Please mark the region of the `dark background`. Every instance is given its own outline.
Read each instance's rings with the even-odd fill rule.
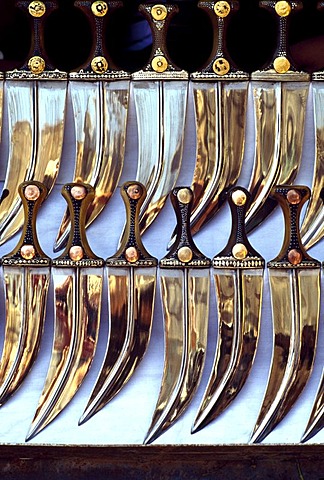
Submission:
[[[240,10],[232,18],[228,32],[228,49],[237,66],[249,72],[260,68],[270,60],[276,45],[276,27],[273,16],[258,6],[259,0],[240,0]],[[58,0],[59,9],[48,18],[45,31],[46,49],[53,65],[60,69],[68,71],[76,69],[86,61],[89,54],[91,43],[91,34],[88,22],[83,13],[73,7],[74,0]],[[197,70],[207,61],[212,45],[212,31],[209,19],[197,6],[198,0],[180,0],[171,2],[179,5],[180,13],[174,17],[168,34],[168,47],[171,58],[178,66],[191,72]],[[297,67],[311,72],[324,68],[324,12],[317,10],[318,0],[304,0],[304,10],[292,17],[289,33],[289,43]],[[0,0],[0,49],[4,55],[4,60],[0,62],[0,70],[5,70],[22,64],[28,55],[30,40],[29,23],[27,17],[16,9],[13,0]],[[126,70],[135,71],[144,66],[149,54],[148,50],[133,52],[127,50],[131,22],[135,20],[138,0],[124,0],[125,8],[114,15],[110,21],[106,41],[107,46],[116,63]]]

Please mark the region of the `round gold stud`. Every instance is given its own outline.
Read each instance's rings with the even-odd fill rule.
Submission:
[[[287,195],[287,199],[290,204],[295,205],[299,204],[301,201],[301,197],[300,193],[296,190],[294,189],[292,189],[288,191]]]
[[[192,193],[190,189],[186,188],[183,188],[179,190],[177,194],[178,201],[184,204],[189,204],[192,198]]]
[[[35,201],[39,198],[40,194],[40,189],[35,185],[27,185],[24,190],[24,195],[27,200],[31,201]]]
[[[99,74],[104,74],[108,69],[108,61],[103,56],[99,56],[94,58],[93,59],[91,62],[91,67],[94,73]]]
[[[275,6],[275,10],[277,14],[281,17],[285,17],[289,15],[291,12],[291,5],[286,1],[278,1]]]
[[[230,65],[228,61],[224,58],[219,58],[217,59],[216,59],[213,65],[213,70],[217,75],[222,76],[226,74],[230,71]]]
[[[81,185],[76,185],[71,188],[71,196],[76,200],[82,200],[87,195],[87,191],[85,187]]]
[[[138,200],[143,194],[143,190],[141,186],[137,184],[131,184],[127,189],[127,194],[129,197],[130,198],[134,200]]]
[[[37,18],[42,17],[45,13],[46,12],[46,8],[45,4],[41,1],[33,1],[29,4],[28,8],[29,14],[34,17]]]
[[[91,8],[93,14],[98,17],[102,17],[106,15],[108,11],[108,6],[106,2],[102,1],[96,1],[92,3]]]
[[[182,263],[187,263],[191,261],[193,256],[193,252],[192,251],[189,247],[185,246],[180,248],[177,254],[178,256],[179,261],[184,262]]]
[[[302,256],[301,252],[296,249],[293,249],[288,252],[288,260],[292,265],[296,265],[300,264],[302,260]]]
[[[247,257],[248,251],[245,245],[241,243],[237,243],[232,249],[232,253],[234,257],[235,258],[241,260],[245,259]]]
[[[74,246],[70,248],[69,253],[70,259],[74,261],[79,261],[83,258],[84,254],[83,248],[80,246]]]
[[[290,64],[289,60],[285,57],[281,56],[283,57],[278,57],[275,59],[273,64],[274,66],[275,71],[280,74],[283,74],[288,72],[290,68]]]
[[[39,56],[34,56],[33,58],[32,56],[28,62],[28,67],[32,73],[37,75],[42,73],[45,69],[45,62],[43,58]]]
[[[153,19],[157,21],[162,21],[167,17],[168,13],[167,8],[164,6],[166,5],[157,4],[151,8],[151,14]]]
[[[161,56],[155,56],[152,61],[151,64],[152,67],[155,72],[162,73],[167,70],[167,69],[169,65],[165,57],[160,55]]]
[[[233,203],[237,206],[241,206],[245,205],[247,198],[246,194],[241,190],[236,190],[232,193],[232,197]]]
[[[21,257],[27,260],[30,260],[34,258],[35,256],[35,249],[33,245],[23,245],[20,251]]]
[[[229,14],[231,9],[230,4],[226,1],[217,1],[214,6],[214,10],[217,16],[221,18],[225,18]]]
[[[139,253],[135,247],[128,247],[125,252],[125,257],[128,262],[133,263],[139,260]]]

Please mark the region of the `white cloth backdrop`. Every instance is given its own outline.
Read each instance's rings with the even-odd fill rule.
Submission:
[[[96,355],[90,372],[73,400],[57,418],[30,442],[46,444],[141,444],[149,426],[159,391],[163,366],[163,325],[159,287],[157,291],[153,331],[146,356],[129,382],[113,400],[87,423],[79,427],[78,423],[96,379],[104,357],[108,331],[107,324],[107,287],[105,283],[102,319]],[[154,444],[244,444],[248,443],[264,395],[271,358],[272,346],[272,327],[267,274],[265,280],[260,341],[254,365],[245,386],[233,403],[220,417],[198,433],[191,435],[190,430],[208,379],[214,355],[217,332],[217,319],[214,286],[211,290],[208,349],[203,377],[199,388],[188,409],[172,427],[157,440]],[[53,293],[51,284],[44,333],[38,358],[32,370],[19,390],[0,410],[0,443],[23,443],[36,409],[45,379],[51,352],[53,333]],[[53,258],[52,247],[66,202],[60,194],[61,185],[72,180],[73,165],[75,154],[70,101],[68,107],[68,117],[61,169],[58,182],[48,200],[42,207],[39,215],[38,228],[40,243],[47,254]],[[321,376],[324,356],[324,332],[321,324],[314,371],[306,388],[288,415],[264,441],[268,443],[298,443],[306,425]],[[105,258],[115,253],[119,236],[124,222],[124,205],[117,190],[107,208],[89,230],[89,242],[95,253]],[[280,249],[283,237],[282,212],[277,211],[249,237],[252,244],[268,261],[276,256]],[[230,229],[230,210],[225,206],[206,228],[195,237],[198,247],[211,258],[222,249],[227,241]],[[165,255],[167,243],[174,227],[175,219],[170,201],[143,238],[146,248],[159,259]],[[195,161],[195,130],[192,98],[190,92],[183,162],[178,185],[190,185]],[[311,185],[314,159],[314,134],[312,98],[310,93],[308,105],[303,161],[297,183]],[[135,178],[137,159],[137,137],[134,105],[131,99],[129,116],[125,163],[121,183]],[[253,109],[250,94],[244,166],[239,184],[248,187],[254,152],[254,140]],[[8,130],[5,117],[0,159],[1,179],[5,176],[8,142]],[[2,287],[0,291],[0,337],[2,343],[5,317]],[[322,242],[309,252],[316,258],[324,261],[324,251]],[[18,240],[18,236],[0,248],[0,256],[9,253]],[[312,440],[319,443],[324,440],[324,430]]]

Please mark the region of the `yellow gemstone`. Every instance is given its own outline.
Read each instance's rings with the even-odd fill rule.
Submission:
[[[281,17],[285,17],[289,15],[291,12],[291,5],[286,1],[278,1],[275,6],[275,10],[277,14]]]
[[[20,253],[23,259],[29,260],[33,259],[35,256],[35,250],[33,245],[25,245],[21,247]]]
[[[35,57],[31,57],[28,63],[28,67],[32,73],[37,75],[42,73],[45,69],[45,62],[43,58],[39,56],[33,56]]]
[[[248,253],[248,251],[245,245],[241,243],[237,243],[232,249],[232,253],[235,259],[242,260],[246,258]]]
[[[81,246],[74,246],[70,248],[69,253],[71,260],[75,261],[79,261],[83,258],[84,254],[83,249]]]
[[[216,74],[220,76],[227,74],[230,70],[230,65],[228,61],[224,58],[219,58],[217,59],[216,59],[213,65],[213,69]]]
[[[181,247],[178,252],[178,258],[181,262],[186,263],[190,262],[192,260],[193,254],[192,250],[188,247],[184,246],[186,247]]]
[[[108,6],[106,2],[102,1],[96,1],[91,5],[91,9],[94,15],[98,17],[102,17],[106,15],[108,11]]]
[[[99,57],[95,57],[91,62],[91,67],[94,73],[98,74],[102,74],[106,72],[108,69],[108,61],[102,56],[97,56]]]
[[[178,199],[180,203],[186,204],[190,203],[190,202],[192,198],[192,193],[190,189],[186,188],[183,188],[178,191],[177,196]]]
[[[165,5],[158,4],[154,6],[153,6],[151,10],[151,14],[154,20],[158,21],[162,21],[163,20],[167,17],[168,13],[167,9],[165,6]]]
[[[221,18],[225,18],[229,14],[231,9],[230,4],[226,1],[217,1],[214,6],[214,10],[217,16]]]
[[[43,16],[44,15],[46,11],[46,8],[45,4],[41,1],[33,1],[29,4],[28,9],[28,10],[31,16],[38,18]]]
[[[25,187],[24,194],[25,198],[30,201],[34,201],[38,199],[40,195],[40,191],[38,187],[35,185],[28,185]]]
[[[287,199],[290,204],[295,205],[300,203],[301,201],[301,196],[299,192],[293,189],[292,189],[288,191],[287,195]]]
[[[152,61],[151,63],[152,67],[155,72],[162,73],[167,70],[168,66],[169,66],[167,61],[165,57],[163,56],[155,56]]]
[[[128,247],[125,252],[125,257],[127,261],[132,263],[136,262],[139,258],[139,253],[135,247]]]
[[[127,189],[127,194],[129,197],[130,198],[134,200],[138,200],[143,194],[143,190],[141,186],[137,184],[131,184]]]
[[[247,198],[246,194],[241,190],[237,190],[232,193],[232,199],[235,205],[237,206],[241,206],[245,205]]]
[[[87,195],[87,191],[85,187],[81,185],[76,185],[71,188],[71,196],[76,200],[82,200]]]
[[[290,68],[290,64],[289,60],[285,57],[281,56],[283,57],[277,57],[274,61],[274,68],[276,72],[281,74],[286,73],[288,72]]]

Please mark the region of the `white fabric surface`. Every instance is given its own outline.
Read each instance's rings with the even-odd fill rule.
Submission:
[[[107,288],[105,284],[102,318],[97,352],[90,372],[75,397],[59,416],[31,442],[45,444],[141,444],[149,427],[159,391],[163,365],[163,323],[158,287],[152,336],[146,355],[130,381],[111,402],[83,426],[78,427],[78,420],[83,411],[103,361],[107,339]],[[174,425],[157,440],[155,444],[242,444],[248,443],[264,395],[271,358],[272,346],[272,327],[267,274],[265,278],[261,333],[255,362],[248,380],[237,398],[220,417],[198,433],[191,435],[190,430],[207,383],[214,355],[217,331],[217,319],[214,286],[211,291],[208,350],[204,372],[200,386],[188,409]],[[32,370],[18,391],[0,410],[0,443],[19,443],[24,441],[32,419],[44,384],[51,352],[53,329],[53,293],[51,285],[45,329],[38,358]],[[49,198],[40,211],[38,226],[40,243],[47,254],[53,258],[52,247],[66,202],[60,194],[61,184],[71,181],[75,154],[70,102],[68,108],[68,118],[62,162],[58,182]],[[314,371],[306,388],[288,415],[266,439],[263,443],[298,443],[306,425],[321,376],[324,356],[324,331],[321,323]],[[105,258],[115,253],[119,236],[124,222],[124,206],[118,190],[101,216],[89,229],[89,242],[95,253]],[[249,237],[252,244],[268,261],[276,256],[281,247],[283,236],[282,213],[278,210]],[[225,206],[206,228],[195,237],[198,247],[211,258],[222,249],[227,241],[230,229],[230,210]],[[159,258],[164,257],[167,243],[174,227],[175,219],[169,200],[165,208],[142,240],[149,252]],[[195,161],[195,129],[192,99],[190,93],[183,163],[178,185],[190,185]],[[308,104],[303,161],[296,183],[311,185],[314,159],[314,132],[311,93]],[[131,100],[130,106],[125,163],[121,183],[135,178],[137,159],[137,137],[134,105]],[[247,188],[253,161],[254,147],[253,109],[250,94],[244,166],[239,184]],[[0,178],[4,179],[7,155],[8,136],[6,118],[1,149]],[[3,293],[1,289],[0,294],[0,337],[2,340],[5,319]],[[322,242],[309,252],[320,261],[324,259]],[[9,253],[18,240],[18,236],[0,248],[0,255]],[[316,443],[324,441],[324,430],[312,440]]]

